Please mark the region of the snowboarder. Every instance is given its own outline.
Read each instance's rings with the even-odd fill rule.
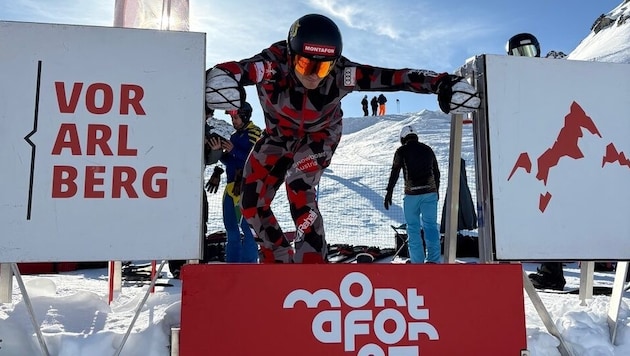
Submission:
[[[226,111],[230,116],[235,130],[230,139],[222,142],[223,153],[220,160],[225,166],[227,181],[224,191],[223,200],[223,220],[227,235],[226,254],[226,262],[256,263],[258,259],[258,247],[252,232],[247,223],[242,217],[239,204],[243,174],[243,167],[251,149],[261,134],[261,130],[251,120],[253,110],[250,104],[245,101],[239,109]],[[241,238],[241,231],[244,236]]]
[[[406,224],[409,252],[411,263],[440,263],[441,251],[440,237],[437,220],[438,198],[440,179],[440,172],[434,151],[427,145],[418,141],[417,131],[411,126],[405,126],[401,129],[400,136],[401,146],[395,152],[384,203],[385,210],[389,208],[392,204],[393,191],[402,168],[404,179],[404,191],[403,208]],[[424,231],[424,245],[422,240],[421,231]]]
[[[341,137],[342,127],[341,99],[353,91],[407,91],[425,94],[436,94],[442,111],[458,113],[470,112],[478,108],[480,101],[476,90],[463,78],[445,73],[439,74],[430,70],[392,69],[357,64],[342,56],[342,39],[338,26],[330,19],[320,14],[309,14],[300,18],[291,26],[286,40],[277,42],[253,57],[236,62],[218,64],[207,71],[206,102],[209,107],[228,110],[239,108],[245,99],[244,85],[256,85],[259,99],[265,115],[266,128],[250,154],[244,169],[244,182],[241,200],[242,213],[263,243],[261,249],[265,257],[263,262],[278,263],[325,263],[327,249],[323,221],[316,200],[316,188],[325,168],[329,165]],[[292,249],[270,207],[278,188],[285,180],[292,217],[296,228],[295,253]]]

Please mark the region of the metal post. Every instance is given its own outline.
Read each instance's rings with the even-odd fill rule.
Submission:
[[[462,124],[464,115],[451,115],[450,139],[449,158],[449,166],[448,183],[445,203],[448,208],[445,219],[446,227],[444,241],[444,263],[454,263],[456,259],[457,236],[458,230],[458,218],[459,200],[461,165]]]
[[[490,263],[494,261],[493,246],[493,218],[490,182],[489,143],[488,134],[488,125],[487,104],[483,99],[481,106],[477,111],[472,114],[475,156],[476,191],[478,223],[479,263]],[[471,62],[473,82],[482,99],[486,97],[487,89],[485,79],[485,61],[483,56],[477,57]]]
[[[560,343],[557,348],[562,356],[572,356],[573,353],[569,345],[565,342],[539,296],[525,270],[522,271],[523,281],[524,288],[542,321],[549,333],[558,338]]]
[[[616,266],[616,270],[612,293],[610,299],[607,322],[609,327],[609,331],[611,336],[611,343],[616,346],[617,327],[624,289],[626,279],[628,272],[629,261],[625,261],[623,262],[617,262]]]
[[[21,275],[18,268],[17,263],[12,263],[11,266],[19,286],[33,326],[38,339],[39,344],[43,355],[48,356],[50,355],[48,350],[39,325],[38,321],[36,320],[33,308]]]
[[[7,263],[2,263],[0,266],[0,303],[12,303],[12,291],[13,285],[12,287],[13,276],[11,270],[11,264]]]
[[[167,260],[162,260],[157,272],[153,277],[149,286],[141,302],[139,303],[134,316],[116,352],[113,356],[119,356],[132,330],[132,329],[148,298],[151,293],[151,291],[154,287],[157,280]]]
[[[120,293],[122,289],[122,261],[109,261],[108,268],[108,278],[109,286],[108,303],[110,304]]]
[[[180,327],[173,327],[172,329],[171,327],[170,348],[170,356],[179,356],[179,349],[180,331]]]
[[[593,295],[594,266],[594,261],[581,261],[580,264],[580,277],[579,294],[580,304],[584,306],[586,305],[586,299],[592,299]]]

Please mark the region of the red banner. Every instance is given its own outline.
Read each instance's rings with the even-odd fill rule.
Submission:
[[[463,355],[519,355],[526,347],[526,338],[521,265],[514,264],[390,265],[386,264],[264,265],[211,264],[207,265],[186,265],[183,270],[180,351],[181,355],[348,355],[371,356]]]

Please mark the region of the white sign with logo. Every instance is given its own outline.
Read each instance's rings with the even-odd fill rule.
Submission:
[[[630,191],[627,187],[630,180],[630,119],[624,107],[630,96],[630,86],[622,78],[630,78],[630,65],[555,59],[502,56],[485,56],[487,95],[488,132],[491,164],[493,216],[497,258],[517,260],[625,260],[630,258],[630,226],[628,215],[630,208]]]
[[[145,259],[193,258],[199,257],[201,217],[205,35],[200,33],[27,23],[0,22],[0,142],[4,143],[0,155],[0,228],[2,239],[0,262],[91,261]]]

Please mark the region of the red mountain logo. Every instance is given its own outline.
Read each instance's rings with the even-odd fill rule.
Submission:
[[[548,181],[550,169],[558,165],[561,158],[566,157],[576,160],[584,158],[584,155],[579,146],[579,140],[583,135],[583,129],[585,129],[591,134],[603,138],[592,119],[589,117],[578,103],[574,102],[571,105],[569,114],[565,115],[565,122],[552,146],[545,151],[537,160],[537,168],[536,179],[541,180],[546,187]],[[602,168],[607,163],[612,163],[617,162],[621,165],[626,166],[630,169],[630,161],[623,152],[619,152],[612,142],[606,148],[602,161]],[[511,172],[507,179],[509,181],[519,168],[524,169],[528,174],[531,173],[532,165],[528,152],[524,152],[519,155]],[[545,194],[540,194],[539,203],[539,210],[544,213],[552,197],[551,192],[545,192]]]

